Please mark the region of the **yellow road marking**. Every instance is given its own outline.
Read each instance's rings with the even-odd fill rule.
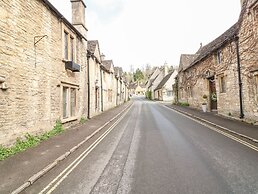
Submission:
[[[69,174],[83,161],[100,142],[112,131],[125,116],[129,111],[132,108],[130,107],[112,126],[110,126],[108,130],[107,130],[96,140],[79,156],[66,168],[53,180],[39,193],[42,194],[45,192],[48,194],[52,193],[62,182],[62,181],[66,179]],[[45,191],[49,190],[48,191],[48,192]],[[60,179],[59,181],[57,180]]]
[[[173,109],[167,107],[163,105],[163,107],[164,107],[179,114],[192,120],[202,125],[207,127],[212,130],[225,136],[233,140],[239,142],[237,143],[241,143],[241,144],[246,146],[258,152],[258,147],[251,144],[230,134],[223,131],[217,128],[211,126],[203,122],[189,116]]]

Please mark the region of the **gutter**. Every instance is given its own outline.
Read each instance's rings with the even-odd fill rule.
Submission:
[[[239,114],[240,119],[243,119],[244,117],[243,108],[243,104],[242,89],[242,85],[241,70],[240,58],[239,45],[239,37],[235,35],[234,38],[234,39],[236,46],[237,62],[238,79],[239,85],[239,94],[240,110],[240,116]]]
[[[101,111],[103,112],[104,111],[104,107],[102,106],[104,106],[103,99],[103,84],[102,71],[100,67],[100,74],[101,88]],[[101,64],[100,63],[100,65],[101,65]]]
[[[90,119],[91,118],[90,115],[90,78],[89,73],[90,75],[89,70],[90,70],[89,65],[89,58],[91,57],[91,53],[88,52],[87,55],[87,74],[88,88],[88,111],[87,118]]]

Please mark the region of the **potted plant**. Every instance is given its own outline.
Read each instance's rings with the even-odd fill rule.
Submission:
[[[208,96],[204,94],[203,97],[203,99],[206,101],[202,103],[202,108],[203,112],[207,112],[207,100]]]

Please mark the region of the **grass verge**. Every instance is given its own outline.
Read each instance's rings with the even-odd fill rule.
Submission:
[[[24,151],[29,148],[37,145],[41,142],[45,140],[49,139],[49,138],[61,133],[65,130],[64,129],[60,121],[57,121],[56,124],[52,130],[44,133],[45,134],[39,135],[32,135],[28,133],[25,135],[25,139],[23,140],[19,138],[16,139],[16,143],[12,146],[10,147],[5,147],[1,145],[0,146],[0,161],[1,161],[17,153]]]

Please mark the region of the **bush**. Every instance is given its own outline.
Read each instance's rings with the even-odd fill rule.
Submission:
[[[80,122],[80,124],[82,124],[86,123],[87,119],[85,117],[81,117]]]
[[[147,91],[146,94],[146,98],[150,100],[152,99],[152,92],[151,91]]]

